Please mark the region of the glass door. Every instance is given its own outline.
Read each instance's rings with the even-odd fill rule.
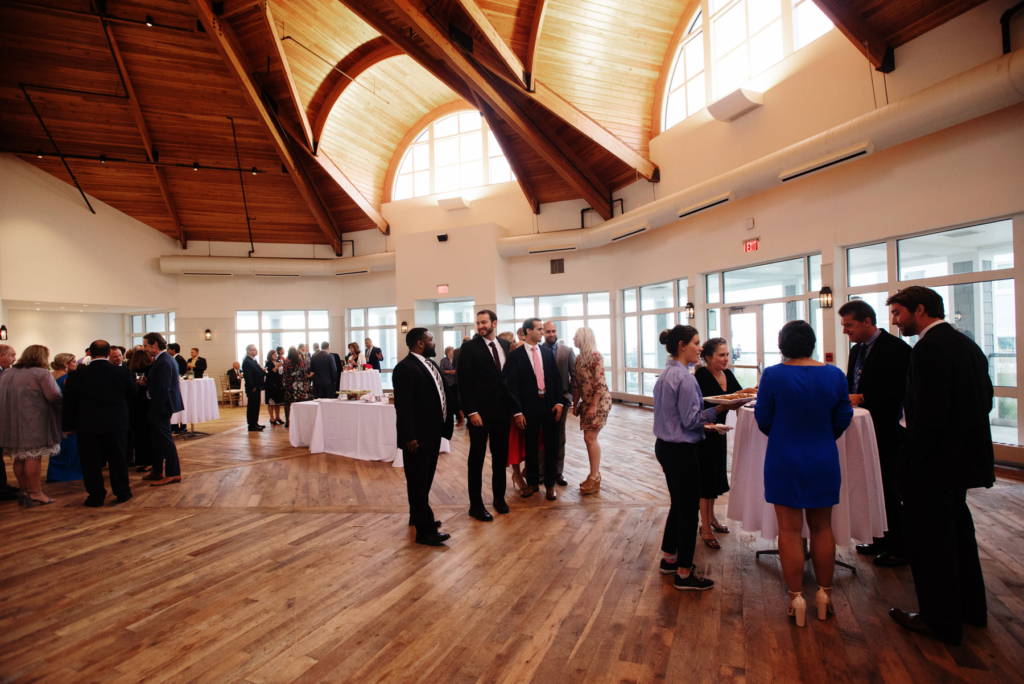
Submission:
[[[442,343],[441,348],[437,350],[439,359],[443,355],[444,349],[450,346],[456,349],[460,348],[463,343],[463,338],[467,336],[471,337],[475,332],[475,326],[465,325],[446,325],[442,327]]]
[[[735,307],[729,310],[727,329],[723,331],[732,349],[732,370],[742,387],[755,387],[758,383],[763,361],[762,350],[760,346],[762,323],[762,308],[759,304],[742,307]]]

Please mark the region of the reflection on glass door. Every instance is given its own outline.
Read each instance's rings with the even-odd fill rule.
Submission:
[[[759,376],[758,370],[759,366],[758,358],[759,322],[760,307],[752,306],[732,310],[729,314],[729,341],[732,351],[732,366],[733,372],[740,384],[744,387],[753,387],[758,384]]]

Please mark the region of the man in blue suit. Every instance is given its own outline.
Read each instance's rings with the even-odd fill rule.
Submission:
[[[152,480],[151,486],[162,486],[182,481],[180,465],[171,430],[170,420],[172,415],[184,409],[180,391],[178,363],[167,353],[167,342],[160,333],[147,333],[143,339],[143,349],[152,361],[152,365],[146,377],[138,380],[139,384],[147,389],[151,402],[149,412],[153,451],[152,471],[142,479]]]
[[[249,431],[261,431],[266,427],[258,423],[261,399],[265,384],[266,373],[256,359],[258,352],[255,344],[249,344],[246,349],[247,355],[242,364],[242,374],[245,381],[245,388],[247,404],[247,422]]]

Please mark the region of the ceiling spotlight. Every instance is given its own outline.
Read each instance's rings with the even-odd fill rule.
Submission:
[[[252,167],[251,171],[253,176],[257,175],[257,169],[256,167]]]
[[[105,155],[101,154],[99,157],[99,162],[100,160],[101,164],[105,164],[106,163],[106,159]]]
[[[44,156],[42,150],[38,149],[35,152],[36,156],[41,159]]]
[[[147,27],[152,27],[154,24],[153,18],[149,15],[148,14],[145,18],[145,23]]]
[[[192,167],[194,171],[198,171],[199,169],[199,167],[198,162],[193,162],[193,166]]]

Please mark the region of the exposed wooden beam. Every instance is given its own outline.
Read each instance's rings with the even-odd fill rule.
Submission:
[[[516,177],[516,179],[534,214],[540,214],[540,204],[534,191],[527,172],[515,155],[511,153],[511,142],[500,126],[498,118],[489,106],[483,103],[481,110],[491,132],[495,137]]]
[[[382,233],[389,234],[389,224],[376,209],[360,192],[352,182],[326,154],[322,149],[315,155],[310,155],[311,159],[327,172],[331,177],[377,226]]]
[[[483,70],[451,43],[448,37],[420,7],[409,0],[385,0],[386,4],[429,45],[444,57],[445,62],[507,123],[568,183],[588,202],[599,215],[608,220],[612,216],[611,193],[604,185],[587,178],[583,168],[577,168],[550,137],[543,134],[525,112],[513,101],[497,88],[490,78],[497,78],[488,70]],[[390,24],[385,20],[367,11],[368,16],[376,20],[369,23],[377,29],[376,23]]]
[[[113,55],[120,71],[128,97],[130,108],[137,125],[149,162],[156,162],[152,141],[135,92],[113,31],[113,27],[104,21],[99,20],[105,32]],[[177,211],[161,169],[154,164],[151,167],[171,220],[176,230],[178,239],[183,250],[187,247],[187,236],[179,218]]]
[[[849,3],[839,0],[813,0],[822,11],[836,26],[865,56],[877,70],[887,74],[895,69],[893,48],[853,10],[849,7]]]
[[[223,0],[220,3],[220,12],[215,15],[222,19],[228,19],[247,12],[260,5],[260,0]]]
[[[326,96],[320,110],[312,126],[312,137],[315,145],[313,149],[317,149],[324,129],[334,107],[347,87],[362,73],[383,60],[403,54],[405,52],[381,35],[354,49],[352,53],[365,52],[364,47],[369,48],[368,52],[362,56],[351,60],[347,57],[342,59],[337,68],[346,75],[339,78]],[[370,44],[377,44],[370,49]]]
[[[304,135],[306,148],[312,150],[314,139],[309,121],[292,74],[287,56],[268,1],[264,0],[259,6],[266,25],[269,29],[275,51],[281,64],[291,100],[294,105],[294,110]]]
[[[215,16],[207,0],[189,0],[199,19],[230,72],[242,87],[244,95],[256,117],[263,126],[278,155],[336,255],[341,255],[340,231],[322,204],[314,189],[289,149],[287,142],[276,126],[275,119],[264,103],[257,86],[251,78],[252,69],[231,28]]]
[[[503,64],[524,88],[528,88],[529,84],[526,77],[526,70],[518,57],[505,42],[475,0],[457,0],[475,26],[484,36],[491,47],[501,59]]]
[[[527,73],[528,85],[531,89],[533,86],[532,81],[536,66],[536,59],[540,35],[542,31],[547,9],[547,5],[546,0],[537,0],[531,25],[531,29],[524,68]]]

